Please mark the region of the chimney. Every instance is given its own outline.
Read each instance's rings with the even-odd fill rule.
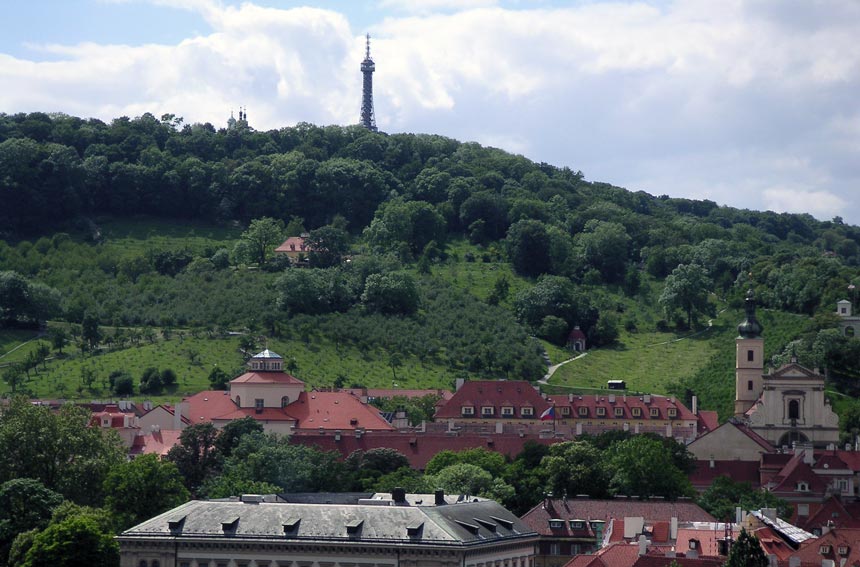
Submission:
[[[805,464],[812,465],[814,464],[814,451],[812,447],[807,447],[803,449],[804,452],[803,457],[803,461]]]
[[[650,404],[651,402],[651,396],[647,394],[643,396],[643,402],[646,404]]]
[[[696,395],[692,395],[692,412],[694,415],[698,415],[698,400]]]
[[[177,431],[182,430],[182,408],[183,404],[181,402],[177,402],[174,406],[173,425],[173,429]]]
[[[650,542],[647,540],[645,535],[640,535],[638,541],[638,556],[642,556],[646,555],[647,551],[647,547]]]
[[[459,391],[464,384],[465,382],[466,381],[462,378],[457,378],[455,382],[455,391]]]
[[[574,394],[570,393],[568,396],[568,400],[570,404],[571,403],[574,401]]]
[[[392,492],[392,498],[395,505],[407,505],[406,495],[406,491],[401,487],[395,487]]]
[[[670,539],[673,541],[677,539],[678,531],[678,517],[672,516],[670,522]]]
[[[438,488],[435,492],[435,505],[437,506],[446,505],[445,495],[443,490],[439,489]]]

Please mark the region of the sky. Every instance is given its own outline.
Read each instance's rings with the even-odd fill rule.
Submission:
[[[365,33],[372,34],[375,115],[380,130],[390,133],[431,133],[497,147],[538,161],[582,171],[586,178],[656,195],[705,199],[740,208],[806,213],[826,221],[838,215],[851,224],[860,224],[860,2],[856,0],[396,0],[303,2],[284,0],[4,0],[0,32],[0,112],[58,112],[108,121],[119,116],[176,114],[188,123],[209,122],[220,127],[242,105],[253,128],[267,130],[308,122],[321,125],[358,123]]]

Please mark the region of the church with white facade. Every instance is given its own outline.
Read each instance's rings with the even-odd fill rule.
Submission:
[[[775,370],[764,371],[764,341],[762,337],[763,327],[756,318],[754,298],[751,291],[746,297],[746,318],[738,327],[739,335],[736,340],[736,384],[735,417],[747,423],[751,429],[776,447],[790,447],[795,444],[811,445],[823,448],[837,443],[839,439],[839,420],[825,396],[825,377],[816,369],[810,370],[793,361]]]

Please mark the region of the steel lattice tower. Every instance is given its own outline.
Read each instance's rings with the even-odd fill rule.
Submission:
[[[375,65],[370,55],[370,34],[366,35],[366,56],[361,65],[361,69],[363,76],[363,92],[361,108],[360,124],[369,130],[373,131],[377,131],[374,113],[372,89],[373,91],[372,76],[375,70]]]

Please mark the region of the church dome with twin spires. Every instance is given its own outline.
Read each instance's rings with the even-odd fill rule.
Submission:
[[[738,325],[738,332],[740,337],[745,338],[759,338],[763,331],[763,327],[756,318],[755,310],[756,304],[753,292],[751,288],[747,293],[745,301],[745,306],[746,316],[745,320]]]

